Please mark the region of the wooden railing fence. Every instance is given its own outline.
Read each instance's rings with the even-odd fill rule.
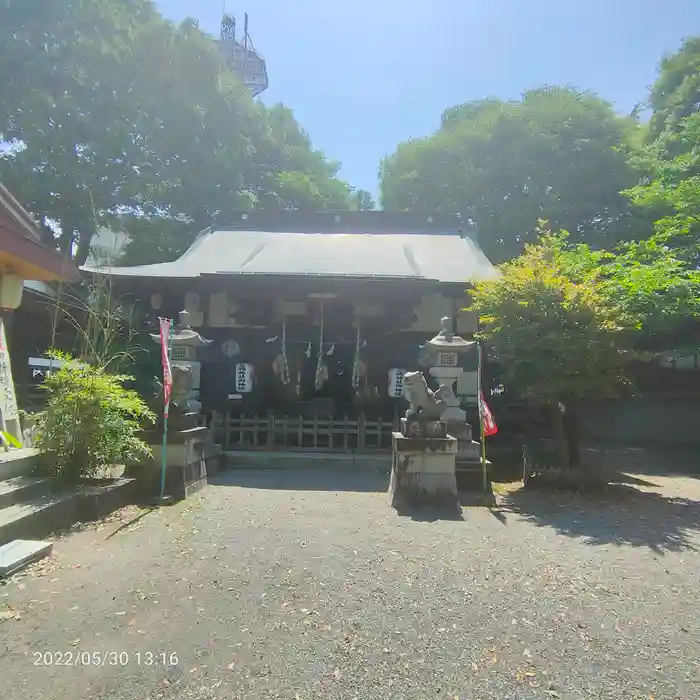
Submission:
[[[398,428],[398,418],[392,422],[380,419],[370,420],[362,414],[356,417],[312,417],[301,415],[295,416],[271,414],[263,415],[253,415],[212,412],[209,416],[203,417],[203,423],[212,428],[214,440],[223,446],[223,450],[270,449],[345,452],[359,452],[391,449],[391,433]]]

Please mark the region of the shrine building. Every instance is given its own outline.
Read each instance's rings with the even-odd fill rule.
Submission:
[[[176,319],[184,308],[190,326],[211,343],[201,348],[174,348],[173,360],[193,367],[193,394],[202,405],[202,411],[225,450],[258,449],[361,451],[389,448],[397,415],[405,410],[401,381],[402,373],[431,363],[420,348],[440,330],[441,317],[451,317],[454,332],[469,340],[477,330],[477,319],[465,310],[470,284],[499,275],[478,245],[474,229],[460,216],[380,212],[310,213],[287,211],[240,213],[225,226],[215,225],[201,232],[187,251],[174,261],[139,266],[89,268],[89,273],[110,275],[114,293],[137,300],[154,322],[159,317]],[[466,406],[476,404],[476,355],[445,357],[440,361],[465,363],[455,392]]]

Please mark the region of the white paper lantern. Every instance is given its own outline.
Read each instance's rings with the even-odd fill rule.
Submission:
[[[10,273],[0,273],[0,308],[5,309],[15,309],[19,307],[22,298],[24,281],[22,278]]]
[[[236,385],[236,391],[240,394],[249,393],[253,391],[254,377],[254,369],[253,365],[246,363],[240,363],[236,365],[236,375],[235,379]]]

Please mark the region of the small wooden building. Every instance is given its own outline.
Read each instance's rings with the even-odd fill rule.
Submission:
[[[54,250],[42,244],[39,231],[28,213],[0,182],[0,428],[21,440],[17,399],[14,385],[6,327],[11,323],[14,310],[19,307],[27,281],[52,282],[71,279],[77,277],[77,270],[73,263],[64,259]]]
[[[401,395],[401,372],[418,367],[421,346],[438,332],[442,316],[451,316],[457,332],[468,339],[477,329],[476,318],[462,310],[469,300],[465,293],[471,283],[498,274],[476,242],[474,232],[460,216],[418,216],[406,213],[356,212],[314,214],[288,211],[272,213],[242,213],[228,226],[214,226],[202,232],[188,250],[176,261],[132,267],[93,268],[91,272],[111,275],[114,291],[130,295],[147,305],[151,315],[173,318],[184,308],[189,312],[189,324],[214,343],[198,350],[196,359],[174,356],[172,360],[193,363],[198,396],[225,449],[252,448],[317,449],[351,451],[388,447],[397,412],[406,410]],[[476,400],[476,357],[466,358],[467,371],[457,392],[467,404]]]

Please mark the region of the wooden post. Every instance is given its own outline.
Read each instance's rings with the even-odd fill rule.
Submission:
[[[357,447],[358,451],[363,451],[366,446],[366,418],[364,412],[361,412],[358,417],[358,443]]]
[[[230,410],[226,410],[223,414],[224,428],[224,449],[229,450],[231,447],[231,420],[232,418]]]
[[[270,412],[268,415],[267,442],[267,447],[274,447],[275,441],[275,419],[274,414]]]

